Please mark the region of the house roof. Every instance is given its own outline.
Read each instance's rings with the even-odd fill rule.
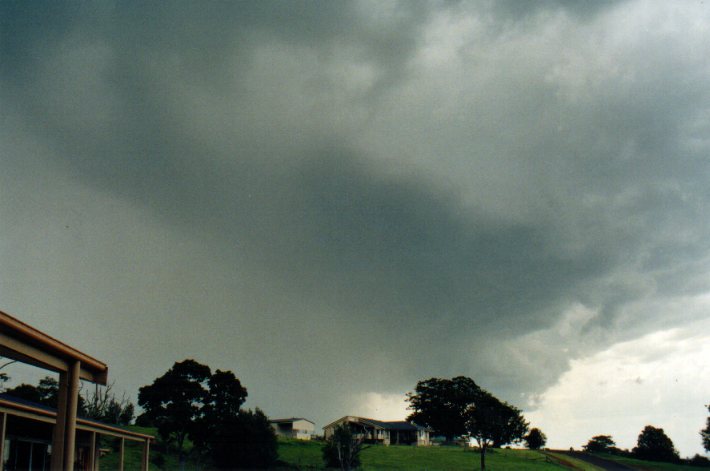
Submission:
[[[310,423],[315,425],[316,424],[312,421],[308,419],[302,418],[293,418],[272,419],[271,418],[270,423],[285,423],[299,421],[306,421]]]
[[[41,404],[15,397],[5,393],[0,393],[0,409],[3,409],[9,413],[42,421],[56,422],[57,409]],[[93,419],[79,416],[77,419],[77,428],[81,429],[94,430],[104,434],[122,437],[135,440],[150,440],[154,438],[153,436],[136,432],[117,425],[109,424]]]

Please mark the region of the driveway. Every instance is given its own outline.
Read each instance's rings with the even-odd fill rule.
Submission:
[[[606,471],[632,471],[635,469],[625,465],[582,452],[558,451],[555,450],[555,453],[566,455],[589,463]]]

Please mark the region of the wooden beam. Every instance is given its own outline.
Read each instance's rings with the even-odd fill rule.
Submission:
[[[9,358],[44,369],[57,372],[66,372],[69,368],[69,363],[62,358],[47,352],[27,343],[0,332],[0,356]],[[107,372],[93,372],[83,367],[80,369],[80,378],[95,383],[105,385],[107,382]]]
[[[82,364],[80,378],[105,385],[107,381],[107,374],[108,368],[106,364],[40,331],[5,313],[0,310],[0,355],[15,359],[57,372],[66,371],[74,361],[78,361]]]
[[[68,371],[68,366],[67,362],[53,355],[47,353],[33,346],[21,341],[0,331],[0,355],[45,369],[58,372]]]

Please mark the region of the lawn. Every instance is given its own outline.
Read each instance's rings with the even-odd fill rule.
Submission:
[[[457,471],[471,471],[479,469],[480,455],[475,451],[458,447],[433,447],[389,446],[375,445],[363,450],[361,457],[363,471],[396,470]],[[495,450],[486,454],[486,467],[492,471],[558,470],[565,469],[563,466],[556,464],[539,452],[524,450]],[[323,469],[321,450],[322,443],[291,440],[279,440],[279,459],[296,469],[308,470]]]

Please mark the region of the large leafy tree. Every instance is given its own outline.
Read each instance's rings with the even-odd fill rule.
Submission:
[[[208,381],[209,388],[202,416],[196,423],[196,429],[192,436],[196,443],[209,458],[215,468],[222,469],[246,468],[251,469],[266,468],[273,465],[277,457],[277,444],[276,437],[267,417],[261,410],[241,410],[241,405],[246,401],[247,391],[231,371],[223,371],[217,370]]]
[[[485,470],[485,453],[489,447],[502,445],[522,440],[527,430],[528,425],[519,409],[505,402],[501,401],[485,390],[481,390],[473,403],[469,404],[464,412],[465,426],[468,433],[479,444],[481,469]]]
[[[407,418],[407,420],[423,426],[431,427],[437,434],[444,435],[447,441],[452,441],[455,436],[460,436],[467,433],[464,413],[471,403],[475,402],[482,390],[471,378],[459,376],[452,379],[432,378],[418,382],[414,392],[408,393],[409,409],[414,411]]]
[[[634,455],[641,459],[657,461],[674,462],[679,460],[679,455],[674,446],[672,441],[665,433],[662,428],[658,428],[648,425],[643,429],[638,438],[637,445],[632,451]]]
[[[164,441],[176,443],[181,462],[184,460],[183,446],[186,438],[194,436],[197,430],[196,424],[202,416],[205,403],[209,397],[208,384],[211,377],[211,372],[209,367],[190,359],[181,362],[177,362],[165,374],[158,378],[150,385],[139,388],[138,403],[145,411],[140,418],[140,423],[151,423],[157,427],[159,434]]]
[[[705,429],[701,430],[700,434],[702,439],[703,445],[706,451],[710,452],[710,415],[707,419]],[[708,408],[708,412],[710,412],[710,404],[706,406]]]
[[[528,434],[524,437],[527,447],[532,450],[537,450],[543,447],[546,443],[547,438],[545,434],[538,428],[532,428]]]
[[[598,435],[591,438],[586,445],[583,446],[583,449],[588,452],[609,452],[615,449],[615,442],[610,435]]]

